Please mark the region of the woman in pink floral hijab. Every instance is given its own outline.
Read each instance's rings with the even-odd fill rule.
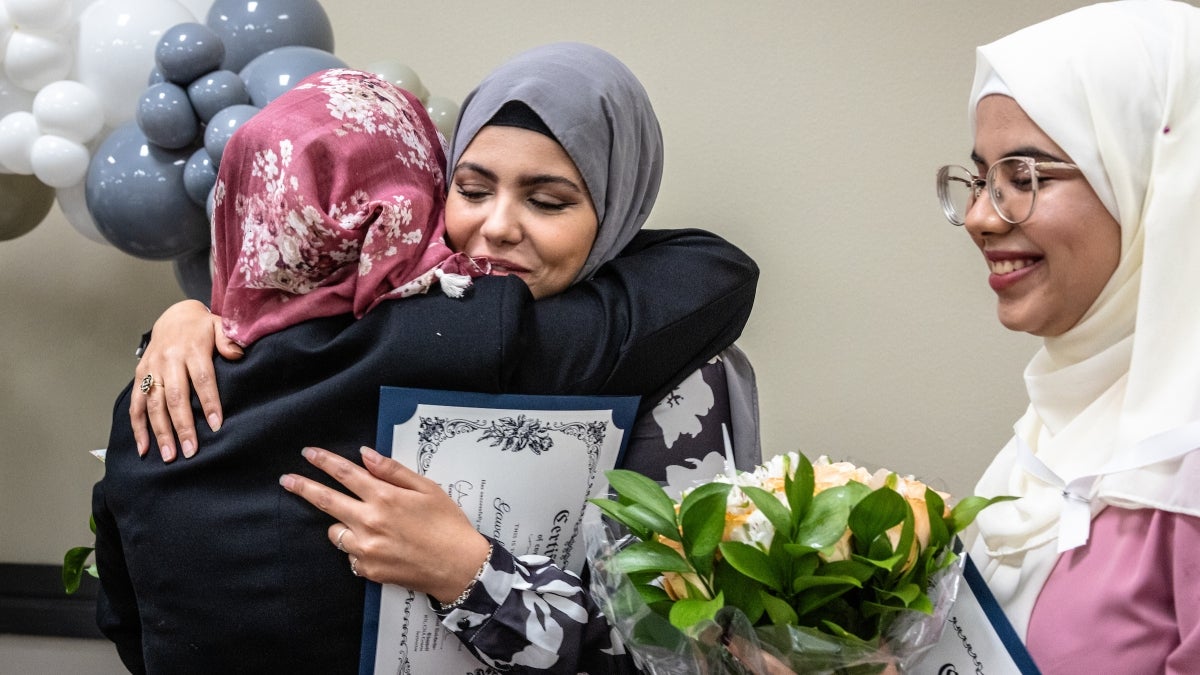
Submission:
[[[255,114],[232,136],[222,156],[214,197],[212,312],[222,316],[225,333],[243,347],[267,334],[309,319],[347,313],[360,317],[385,299],[424,293],[438,281],[447,294],[457,296],[487,268],[445,245],[443,214],[445,191],[443,139],[416,97],[376,76],[355,70],[335,69],[314,74]]]

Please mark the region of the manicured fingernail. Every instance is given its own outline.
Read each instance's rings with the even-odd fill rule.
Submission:
[[[169,462],[175,459],[175,451],[172,445],[160,446],[161,454],[165,462]]]
[[[315,449],[311,447],[304,447],[301,452],[302,456],[311,461],[314,459],[317,453]]]
[[[294,488],[295,480],[293,476],[286,474],[280,476],[279,481],[280,485],[290,492]]]
[[[364,461],[377,462],[380,456],[378,452],[371,448],[366,446],[360,446],[360,453],[364,459]]]
[[[181,445],[183,454],[185,458],[190,458],[194,456],[196,451],[195,443],[189,439],[184,441]]]
[[[222,424],[221,419],[216,413],[208,414],[207,420],[211,430],[215,432],[219,430]]]
[[[138,455],[141,457],[145,457],[148,451],[148,444],[142,441],[136,442]]]

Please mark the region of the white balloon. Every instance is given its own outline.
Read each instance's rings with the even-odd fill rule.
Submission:
[[[56,190],[56,199],[59,207],[70,224],[76,231],[91,241],[107,246],[111,245],[100,232],[86,205],[86,181],[81,181],[79,184],[69,187]]]
[[[65,78],[71,70],[72,62],[72,51],[65,37],[21,30],[15,30],[11,36],[5,51],[4,63],[5,73],[12,82],[31,91],[35,91],[52,82]]]
[[[72,16],[72,6],[70,0],[4,0],[12,23],[22,29],[53,32],[66,27]]]
[[[179,0],[192,14],[196,23],[206,24],[208,12],[214,0]]]
[[[79,18],[79,30],[76,51],[76,79],[88,87],[100,98],[104,111],[105,126],[116,128],[133,119],[139,98],[146,86],[148,76],[155,64],[154,57],[157,43],[166,30],[178,24],[196,21],[190,11],[176,0],[97,0],[85,8]]]
[[[0,71],[0,118],[15,111],[30,111],[34,97],[34,93],[15,85]]]
[[[72,80],[61,80],[47,85],[39,91],[33,101],[32,112],[36,119],[40,130],[44,134],[53,134],[81,143],[86,143],[94,138],[104,126],[103,107],[98,96],[87,86]]]
[[[90,157],[88,149],[81,143],[55,135],[41,135],[31,144],[30,159],[34,174],[41,182],[56,189],[69,187],[81,183],[86,175]]]
[[[11,35],[13,30],[12,20],[9,17],[4,1],[0,0],[0,54],[6,48],[7,42]]]
[[[365,70],[379,76],[395,85],[412,93],[424,104],[428,103],[430,93],[413,69],[396,59],[383,59],[368,65]]]
[[[439,132],[447,139],[452,138],[454,129],[458,119],[459,107],[455,101],[446,97],[438,96],[430,96],[426,104],[426,109]]]
[[[32,113],[25,111],[18,111],[9,114],[0,120],[0,164],[13,173],[28,175],[34,173],[30,158],[31,148],[39,133],[36,121]]]

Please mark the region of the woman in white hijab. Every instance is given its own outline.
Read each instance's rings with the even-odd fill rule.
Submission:
[[[971,555],[1039,666],[1046,672],[1195,673],[1200,667],[1200,451],[1200,280],[1200,9],[1176,1],[1148,0],[1089,5],[980,47],[969,112],[974,131],[973,170],[945,166],[939,173],[938,192],[950,221],[965,227],[987,261],[1003,325],[1045,338],[1024,374],[1031,405],[976,487],[981,495],[1015,494],[1021,499],[996,505],[981,514]]]

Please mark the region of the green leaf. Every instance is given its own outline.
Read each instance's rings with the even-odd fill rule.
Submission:
[[[759,591],[760,598],[765,610],[773,625],[780,626],[796,625],[798,622],[798,617],[794,609],[785,601],[764,591]]]
[[[778,591],[782,590],[778,572],[772,564],[767,554],[752,546],[739,542],[721,542],[718,547],[726,561],[738,571],[750,578],[760,582],[772,589]]]
[[[922,589],[914,584],[906,584],[890,590],[881,588],[877,589],[878,594],[883,597],[893,597],[902,601],[905,608],[915,601],[918,596],[922,595]]]
[[[717,611],[724,606],[723,594],[719,593],[716,597],[710,600],[686,599],[678,601],[672,605],[669,615],[670,622],[675,626],[681,629],[686,629],[702,621],[713,619]]]
[[[945,521],[945,506],[944,501],[938,493],[932,489],[926,487],[925,497],[930,533],[928,548],[934,550],[939,550],[949,544],[951,540],[951,535]]]
[[[910,509],[905,499],[891,488],[883,487],[873,491],[856,504],[849,514],[847,524],[857,539],[865,544],[869,544],[892,527],[902,522]]]
[[[698,486],[684,497],[681,503],[679,511],[679,515],[681,519],[688,513],[692,507],[699,504],[710,497],[717,494],[721,495],[722,499],[727,500],[728,495],[733,486],[729,483],[711,482]]]
[[[62,570],[62,580],[66,594],[74,594],[78,589],[81,582],[85,563],[94,550],[94,547],[74,547],[65,554]]]
[[[854,587],[849,585],[815,586],[800,594],[797,598],[795,605],[798,614],[804,616],[839,598]]]
[[[670,519],[663,518],[661,514],[641,503],[634,503],[624,507],[629,517],[636,518],[647,525],[653,532],[675,541],[681,541],[682,536],[679,530],[678,524],[674,518],[674,512]]]
[[[798,593],[805,591],[811,588],[823,586],[844,586],[848,588],[861,588],[862,584],[856,577],[852,576],[828,575],[811,575],[799,577],[793,580],[793,592]]]
[[[784,537],[791,539],[793,525],[791,513],[787,507],[783,505],[775,495],[763,489],[752,486],[743,486],[741,489],[764,515],[773,526],[777,532],[782,533]]]
[[[682,541],[686,556],[699,573],[705,576],[711,575],[713,568],[713,558],[724,533],[727,490],[723,492],[712,492],[698,500],[690,501],[686,512],[681,509]]]
[[[653,538],[654,532],[649,523],[643,522],[636,512],[632,513],[629,510],[633,504],[624,504],[608,499],[590,499],[589,501],[597,506],[604,514],[628,528],[633,535],[643,540],[649,540]]]
[[[665,590],[658,586],[650,585],[636,585],[635,588],[642,599],[647,605],[653,605],[660,602],[672,602]]]
[[[737,607],[745,614],[752,625],[758,622],[764,611],[759,591],[763,588],[763,584],[750,578],[739,572],[726,562],[715,565],[713,577],[713,588],[720,588],[724,595],[727,605]]]
[[[613,558],[613,566],[621,572],[632,573],[646,571],[689,573],[694,571],[675,549],[656,541],[641,541],[631,545],[616,554]]]
[[[93,515],[89,515],[89,528],[93,535],[96,534],[96,523]]]
[[[675,523],[676,517],[675,504],[658,483],[643,475],[633,471],[616,469],[605,472],[610,484],[621,496],[625,497],[657,514],[663,520]]]
[[[814,497],[815,482],[813,468],[809,459],[803,453],[798,453],[799,460],[794,472],[789,475],[785,471],[785,493],[793,520],[792,526],[793,531],[807,515]]]
[[[873,576],[878,569],[873,565],[867,564],[854,560],[844,560],[824,564],[820,568],[820,574],[828,576],[843,576],[855,578],[860,582],[865,582]]]
[[[838,486],[823,491],[815,496],[807,513],[801,520],[793,536],[794,543],[810,547],[817,550],[824,549],[838,542],[846,531],[848,516],[853,505],[853,492],[845,486]]]
[[[988,499],[980,496],[970,496],[965,498],[952,508],[947,524],[951,535],[957,534],[970,525],[981,510],[993,504],[1017,499],[1013,496],[999,496]]]

